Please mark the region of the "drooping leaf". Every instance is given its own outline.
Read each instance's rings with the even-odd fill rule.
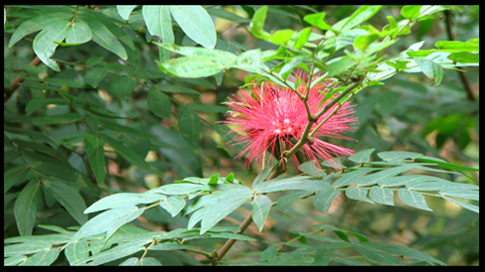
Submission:
[[[252,190],[244,186],[237,186],[237,188],[216,193],[212,194],[218,197],[207,203],[202,219],[200,233],[203,234],[217,224],[221,220],[231,213],[243,204],[250,200],[253,194]],[[203,198],[208,196],[204,196]]]
[[[187,142],[194,152],[198,153],[199,147],[199,141],[200,127],[201,125],[199,116],[188,108],[186,105],[180,108],[178,115],[178,123],[181,134],[185,141]]]
[[[199,6],[170,6],[170,11],[172,16],[177,23],[182,29],[186,35],[194,41],[200,44],[206,48],[212,49],[216,46],[217,39],[215,27],[211,17],[203,7]]]
[[[72,243],[65,248],[64,253],[70,265],[73,265],[81,262],[89,257],[90,251],[87,240],[77,240]]]
[[[157,116],[161,118],[168,119],[170,119],[171,115],[171,104],[169,98],[163,93],[154,88],[149,88],[148,93],[147,101],[149,109]]]
[[[273,203],[270,198],[264,195],[259,195],[255,197],[251,203],[253,210],[252,214],[252,218],[258,229],[261,232],[264,226],[264,222],[265,222],[268,215],[271,207]]]
[[[23,263],[23,265],[28,266],[48,266],[52,264],[58,257],[60,252],[59,248],[46,248],[42,250],[35,253],[31,256],[29,256],[27,260]]]
[[[33,42],[33,47],[34,51],[41,61],[50,68],[58,72],[61,70],[55,61],[51,59],[58,45],[53,42],[62,42],[66,37],[68,33],[69,25],[68,21],[56,20],[53,21],[36,36]]]
[[[362,254],[365,258],[374,263],[388,265],[395,265],[399,264],[399,261],[394,257],[388,253],[383,251],[381,251],[371,248],[365,246],[366,244],[364,243],[362,244],[358,244],[354,245],[354,248]]]
[[[67,211],[80,225],[84,224],[88,218],[83,212],[86,207],[84,200],[77,190],[61,181],[53,178],[42,181],[45,187],[43,187],[49,190],[54,197]]]
[[[89,26],[93,34],[92,40],[96,43],[102,47],[115,54],[124,60],[127,60],[127,54],[125,49],[121,43],[117,39],[109,29],[99,21],[89,17],[85,19],[85,20]]]
[[[181,197],[176,195],[177,196],[172,196],[168,198],[160,200],[160,206],[171,214],[172,217],[174,217],[184,208],[186,204],[185,200]]]
[[[442,198],[449,201],[454,203],[464,208],[476,213],[479,213],[479,206],[468,203],[464,201],[459,200],[454,198],[445,196],[446,195],[441,195]]]
[[[124,20],[128,20],[130,15],[131,14],[133,10],[137,5],[117,5],[116,8],[119,14]]]
[[[36,218],[37,206],[40,194],[40,189],[41,185],[39,181],[35,180],[31,180],[22,190],[16,200],[14,206],[14,213],[17,225],[20,235],[24,236],[27,235],[31,235],[32,233]]]
[[[120,227],[125,224],[129,223],[135,219],[143,213],[145,209],[143,208],[140,209],[134,206],[122,206],[122,207],[111,209],[107,211],[103,212],[92,218],[83,225],[81,227],[75,234],[70,241],[66,246],[72,243],[85,237],[91,236],[99,234],[106,233],[106,240]]]
[[[98,184],[102,186],[104,185],[105,171],[105,162],[103,142],[99,136],[91,132],[87,132],[84,136],[84,142],[85,150],[88,156],[89,165],[95,177]]]
[[[336,189],[329,185],[330,186],[325,186],[323,190],[319,191],[314,197],[313,199],[313,203],[316,209],[325,214],[326,214],[331,206],[332,202],[337,198],[340,193],[340,190],[336,190]]]

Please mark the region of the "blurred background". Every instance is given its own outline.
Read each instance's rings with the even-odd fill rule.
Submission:
[[[131,167],[127,161],[108,150],[105,154],[109,157],[109,173],[105,187],[100,188],[102,194],[131,191],[139,192],[191,176],[206,177],[218,173],[223,177],[231,173],[238,179],[249,186],[260,168],[256,164],[245,170],[243,159],[233,159],[239,151],[226,143],[225,132],[214,123],[225,119],[225,108],[204,108],[197,111],[202,120],[198,155],[194,153],[177,131],[177,118],[161,119],[151,114],[147,104],[145,83],[167,82],[178,90],[169,95],[173,110],[181,105],[192,103],[222,106],[230,94],[237,92],[248,73],[233,68],[215,77],[200,79],[173,78],[162,73],[155,78],[142,74],[146,70],[157,70],[158,49],[145,41],[141,12],[135,12],[130,17],[131,28],[126,31],[133,39],[136,50],[126,49],[129,56],[127,62],[120,62],[115,55],[92,43],[59,49],[54,57],[61,66],[61,73],[55,73],[44,66],[33,67],[28,65],[35,56],[32,50],[32,40],[24,39],[12,48],[6,47],[14,30],[6,28],[4,35],[4,52],[5,86],[9,86],[19,71],[31,77],[42,78],[49,77],[82,80],[87,71],[85,65],[101,65],[108,73],[95,89],[87,91],[63,86],[69,93],[91,102],[119,115],[133,119],[119,120],[119,124],[155,135],[160,140],[153,148],[142,135],[123,134],[124,143],[133,148],[164,173],[166,178],[162,179],[143,170]],[[375,153],[383,151],[411,151],[443,159],[454,164],[479,168],[479,67],[466,67],[464,76],[454,70],[445,70],[442,83],[431,87],[431,81],[422,74],[401,73],[385,81],[385,85],[369,87],[357,95],[353,101],[359,122],[357,131],[346,135],[358,141],[344,141],[332,140],[332,143],[359,151],[374,147],[373,160],[379,160]],[[371,240],[403,244],[427,253],[450,265],[478,265],[478,232],[479,226],[478,215],[449,202],[434,198],[426,199],[433,213],[415,209],[401,204],[397,198],[395,207],[369,204],[348,199],[341,194],[333,203],[328,214],[323,215],[314,209],[310,199],[295,202],[287,213],[274,207],[261,234],[251,225],[246,234],[257,238],[260,242],[238,242],[225,258],[237,262],[256,260],[251,252],[264,250],[271,241],[289,241],[297,235],[311,232],[314,224],[327,223],[360,233]],[[401,37],[397,43],[385,50],[390,58],[418,41],[426,41],[422,49],[432,49],[436,41],[451,39],[465,41],[479,36],[479,6],[457,6],[461,11],[441,12],[439,20],[426,20],[417,24],[410,35]],[[220,39],[216,47],[237,53],[248,48],[277,49],[274,45],[254,38],[247,29],[251,16],[259,6],[205,6],[214,19]],[[330,5],[288,6],[269,6],[264,29],[270,31],[288,28],[299,30],[309,25],[302,20],[306,14],[326,11],[325,20],[331,25],[353,13],[359,7]],[[82,140],[85,130],[82,126],[72,124],[51,127],[47,133],[61,147],[65,147],[69,163],[80,172],[88,174],[82,154],[73,152]],[[186,225],[188,219],[178,216],[173,218],[160,208],[147,211],[135,224],[151,230],[170,229]],[[23,85],[5,105],[5,122],[19,124],[27,102],[33,98],[46,96],[46,92],[35,92]],[[60,208],[53,210],[45,200],[40,209],[40,223],[66,227],[78,224]],[[137,87],[129,99],[118,99],[110,89],[123,71],[139,79]],[[386,16],[399,17],[401,6],[384,6],[367,23],[379,29],[388,23]],[[18,235],[12,212],[12,200],[15,196],[6,195],[5,200],[4,238]],[[479,172],[465,172],[463,176],[435,173],[439,177],[478,185]],[[251,208],[249,204],[223,221],[222,225],[237,226]],[[54,105],[37,114],[51,115],[70,112],[69,106]],[[192,45],[192,41],[175,27],[175,44]],[[214,15],[221,9],[233,13],[238,17],[222,18]],[[113,6],[104,10],[107,15],[120,19]],[[224,240],[203,241],[205,246],[222,244]],[[23,184],[11,188],[14,193],[19,191]],[[192,95],[189,90],[197,90],[202,95]],[[44,230],[36,229],[34,234],[42,234]],[[86,195],[88,205],[94,200]],[[312,236],[308,235],[306,242],[311,243]]]

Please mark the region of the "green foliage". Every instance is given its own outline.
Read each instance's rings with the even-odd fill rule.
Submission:
[[[176,6],[155,5],[13,6],[4,6],[4,69],[4,265],[230,265],[437,265],[478,263],[478,118],[477,81],[479,61],[478,6],[340,6]],[[308,161],[283,173],[277,157],[258,167],[233,158],[246,147],[234,141],[238,133],[221,123],[228,109],[223,103],[232,92],[268,80],[297,92],[300,83],[289,80],[297,70],[308,72],[313,85],[327,80],[334,82],[324,99],[340,105],[352,99],[359,123],[348,137],[359,140],[345,146],[358,151],[342,161],[342,168],[336,171],[326,162]],[[230,241],[237,241],[240,249],[232,253]]]

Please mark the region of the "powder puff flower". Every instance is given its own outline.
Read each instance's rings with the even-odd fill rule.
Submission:
[[[239,96],[234,94],[229,99],[228,105],[232,110],[226,121],[221,122],[232,126],[232,131],[238,133],[233,140],[233,145],[245,144],[237,158],[247,153],[246,160],[246,168],[253,161],[260,163],[268,163],[270,158],[265,158],[264,152],[268,151],[280,161],[283,150],[290,150],[301,137],[308,122],[307,112],[303,101],[291,90],[271,82],[267,81],[251,88],[249,93],[239,90]],[[355,130],[352,126],[358,121],[357,117],[353,116],[354,111],[350,102],[346,102],[339,108],[337,112],[321,125],[310,140],[298,151],[303,153],[304,157],[309,160],[315,160],[320,159],[327,162],[335,169],[340,168],[340,163],[334,158],[353,155],[353,150],[335,145],[323,140],[319,137],[335,138],[353,140],[342,134]],[[331,98],[321,105],[327,91],[332,88],[333,82],[325,81],[316,84],[310,89],[307,102],[311,113],[315,114],[329,103]],[[308,76],[300,71],[296,76],[300,81],[297,91],[304,95],[307,89]],[[337,102],[313,124],[311,131],[318,127],[338,105]],[[295,166],[300,166],[295,153],[292,157]],[[293,76],[293,81],[297,79]]]

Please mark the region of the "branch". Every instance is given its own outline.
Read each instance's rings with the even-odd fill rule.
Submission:
[[[466,91],[468,100],[475,102],[477,101],[473,93],[469,79],[467,74],[463,71],[458,71],[461,80],[464,86],[465,90]],[[452,20],[451,15],[452,17],[451,11],[447,10],[444,11],[445,15],[445,20],[446,30],[448,37],[449,40],[451,41],[455,40],[455,37],[452,31]]]
[[[12,83],[9,89],[4,89],[4,104],[8,101],[14,92],[18,89],[20,85],[18,85],[24,81],[24,79],[19,75]],[[32,66],[36,66],[40,64],[40,60],[36,55],[36,58],[29,64]]]

